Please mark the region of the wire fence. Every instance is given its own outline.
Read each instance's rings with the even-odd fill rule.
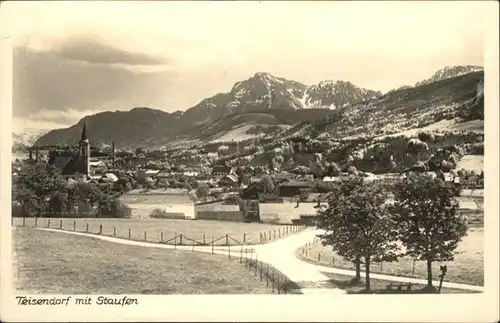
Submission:
[[[189,245],[202,246],[229,246],[227,245],[237,246],[270,243],[269,242],[286,237],[302,231],[307,227],[304,225],[285,225],[259,232],[241,232],[239,235],[235,233],[222,233],[204,232],[203,229],[193,227],[188,234],[181,232],[177,232],[173,230],[169,231],[164,230],[155,223],[147,226],[135,225],[126,221],[117,220],[110,223],[95,221],[88,221],[80,219],[68,218],[60,218],[12,217],[12,226],[43,228],[48,228],[107,236],[138,241],[166,244],[177,246]],[[238,224],[232,223],[233,228]]]
[[[271,289],[272,293],[283,294],[295,293],[299,290],[298,286],[285,275],[269,264],[258,259],[258,256],[253,249],[241,248],[239,258],[240,263],[244,263],[250,274],[252,274],[262,282],[265,281],[267,286]]]
[[[310,262],[322,265],[343,269],[355,270],[356,266],[353,262],[345,260],[344,258],[330,252],[325,252],[322,248],[318,248],[321,243],[321,239],[316,237],[298,250],[298,256]],[[370,266],[371,273],[379,273],[399,275],[403,272],[406,277],[416,277],[420,276],[415,274],[419,271],[420,267],[424,265],[423,262],[412,259],[407,259],[404,262],[400,259],[395,266],[393,262],[376,261],[372,260]],[[364,266],[363,261],[360,265]]]
[[[224,255],[231,259],[237,260],[248,269],[248,274],[253,276],[266,284],[272,293],[281,294],[296,293],[299,289],[295,283],[291,281],[284,274],[268,263],[261,261],[255,251],[251,246],[246,244],[246,235],[244,232],[241,240],[236,239],[227,234],[221,236],[217,238],[211,237],[208,242],[204,233],[203,240],[194,239],[182,233],[176,234],[172,237],[166,237],[165,232],[160,232],[158,239],[153,242],[181,247],[191,247],[191,251],[195,252],[197,247],[210,248],[211,246],[211,251],[206,249],[203,251],[213,254]],[[117,226],[112,226],[111,230],[105,230],[105,226],[101,224],[91,227],[88,221],[80,221],[72,219],[44,218],[17,218],[20,222],[13,221],[12,225],[18,227],[27,227],[56,229],[64,231],[71,231],[99,235],[118,237]],[[263,243],[278,239],[300,231],[306,228],[304,225],[293,225],[291,226],[284,226],[278,229],[269,230],[260,234],[260,241]],[[129,240],[139,240],[151,242],[151,238],[148,234],[148,230],[141,230],[142,237],[138,239],[138,236],[132,234],[132,228],[126,228],[125,237],[119,237]],[[221,246],[228,247],[222,249]]]

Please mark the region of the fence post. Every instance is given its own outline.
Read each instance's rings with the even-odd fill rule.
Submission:
[[[162,231],[160,237],[160,242],[163,243],[163,240],[164,234]]]
[[[261,244],[263,239],[262,238],[262,233],[260,233],[260,242]]]
[[[203,233],[203,244],[205,245],[206,244],[205,233]]]
[[[50,228],[50,219],[49,217],[47,224],[48,222],[47,227],[48,228]],[[24,218],[23,216],[23,220],[24,222]],[[23,223],[23,225],[24,225],[24,224]]]
[[[261,283],[262,281],[263,267],[262,269],[263,265],[262,260],[260,263],[260,279]]]
[[[59,228],[62,229],[62,222],[64,221],[60,220],[60,224]]]
[[[226,241],[226,245],[229,245],[228,234],[225,235]]]
[[[247,243],[246,242],[246,231],[243,235],[243,244]]]
[[[249,250],[245,249],[245,265],[247,268],[248,264],[248,251]]]
[[[280,227],[278,230],[279,237],[281,237],[281,231],[282,231]]]
[[[76,221],[74,221],[73,224],[73,231],[76,231]]]
[[[214,254],[214,238],[212,235],[212,240],[211,244],[212,248],[211,249],[212,254]]]
[[[131,228],[129,228],[128,231],[128,239],[131,239]]]
[[[258,268],[259,261],[258,260],[258,256],[256,253],[256,257],[255,270],[255,276],[257,276]]]
[[[89,230],[89,225],[87,221],[86,226],[86,231],[88,234]],[[50,219],[49,222],[50,224]]]
[[[231,257],[231,249],[229,243],[228,245],[228,254],[229,260]]]
[[[272,291],[274,294],[275,284],[275,279],[274,270],[274,266],[272,269]]]
[[[320,262],[320,258],[321,254],[319,252],[318,254],[318,264]]]
[[[414,277],[415,267],[415,259],[413,259],[412,270],[412,277]]]
[[[272,237],[271,236],[271,230],[269,230],[269,239],[270,241]]]
[[[177,232],[174,232],[174,249],[176,249],[177,243]]]
[[[25,217],[23,217],[23,228],[25,225]]]
[[[102,234],[102,224],[100,224],[99,233],[100,234]]]
[[[266,269],[266,287],[268,287],[269,283],[269,264],[267,264]]]
[[[116,236],[116,226],[114,226],[113,229],[113,236]]]
[[[383,267],[383,261],[381,261],[380,264],[380,270],[382,273]]]
[[[181,233],[179,237],[180,241],[179,240],[179,245],[182,245],[182,240],[183,234]]]
[[[195,246],[195,242],[193,239],[192,246],[192,250],[194,253]]]
[[[37,228],[37,219],[39,218],[35,217],[35,228]]]
[[[276,231],[274,228],[273,233],[274,233],[273,237],[275,240],[276,236]]]
[[[147,238],[147,232],[145,229],[144,234],[144,239],[146,242]]]
[[[240,247],[240,263],[242,263],[243,257],[243,249],[244,248]]]

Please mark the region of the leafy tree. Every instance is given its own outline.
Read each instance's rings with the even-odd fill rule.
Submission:
[[[326,210],[318,211],[317,226],[326,232],[320,236],[324,245],[330,245],[336,253],[348,260],[353,261],[356,265],[356,280],[360,281],[360,262],[364,259],[366,280],[366,292],[370,291],[370,261],[393,261],[397,259],[396,233],[392,219],[385,204],[387,197],[386,190],[380,188],[379,184],[372,182],[364,182],[361,177],[351,177],[345,179],[338,185],[334,187],[328,201],[329,206]]]
[[[205,183],[201,183],[196,189],[196,195],[198,199],[202,200],[206,200],[207,197],[209,192],[209,187]]]
[[[397,182],[394,187],[395,202],[393,207],[394,219],[398,225],[399,237],[406,249],[406,254],[427,262],[427,288],[433,291],[432,280],[432,262],[437,261],[450,261],[454,259],[454,251],[461,240],[466,234],[467,224],[465,217],[458,214],[458,202],[455,197],[454,189],[447,187],[442,179],[438,178],[434,179],[424,174],[411,173],[403,179]]]
[[[337,163],[333,162],[328,166],[327,173],[327,175],[330,176],[339,176],[341,174],[341,170]]]
[[[266,194],[274,192],[275,188],[274,182],[271,176],[267,175],[263,175],[261,178],[261,182],[264,186],[264,193]]]
[[[50,202],[55,191],[64,192],[67,188],[67,184],[56,169],[43,163],[30,163],[28,162],[23,164],[18,174],[13,180],[13,189],[12,196],[13,202],[17,203],[21,206],[22,210],[25,215],[31,215],[40,216],[49,211],[50,206]]]
[[[322,178],[325,174],[325,169],[321,162],[317,160],[310,162],[310,170],[316,179],[317,178]]]

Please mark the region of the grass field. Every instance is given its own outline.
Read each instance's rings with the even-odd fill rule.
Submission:
[[[484,155],[466,155],[461,158],[457,164],[456,169],[459,169],[472,170],[479,174],[482,171],[484,171]]]
[[[248,271],[236,258],[229,259],[225,256],[175,250],[159,249],[117,244],[92,238],[34,229],[15,227],[13,231],[13,265],[15,288],[20,291],[35,293],[72,294],[258,294],[271,293],[271,289],[266,287],[266,281],[262,282]]]
[[[330,278],[329,283],[337,288],[339,288],[347,291],[347,294],[365,294],[365,281],[363,277],[360,283],[353,283],[353,277],[344,275],[323,272],[321,273]],[[396,283],[394,282],[370,278],[370,285],[372,293],[377,294],[420,294],[424,293],[425,285],[412,284],[411,291],[405,290],[406,286],[405,284],[401,291],[396,289],[389,291],[386,288],[389,283]],[[474,293],[474,291],[461,290],[446,288],[441,288],[441,294]]]
[[[445,262],[448,268],[444,281],[477,285],[484,286],[484,259],[483,254],[484,228],[471,228],[458,247],[454,262]],[[413,270],[413,260],[410,258],[403,258],[396,262],[390,263],[386,262],[380,263],[372,263],[371,268],[371,272],[400,276],[422,278],[427,279],[427,270],[426,263],[422,261],[416,261],[414,271]],[[300,248],[297,252],[297,256],[306,261],[314,263],[318,263],[318,254],[319,256],[319,264],[337,268],[354,269],[354,265],[350,262],[346,261],[332,251],[330,247],[323,247],[320,243],[316,243],[304,248]],[[438,275],[441,273],[439,269],[443,263],[436,261],[433,265],[433,278],[438,280]]]
[[[102,235],[113,236],[116,229],[116,237],[129,239],[129,228],[130,230],[130,239],[135,240],[154,242],[160,242],[161,238],[161,234],[163,231],[163,243],[183,233],[183,239],[182,244],[186,244],[191,245],[195,239],[195,244],[202,244],[205,236],[205,243],[211,244],[212,238],[215,240],[214,245],[226,245],[226,240],[225,235],[228,234],[228,241],[230,245],[237,245],[242,243],[244,238],[246,244],[260,244],[260,233],[266,233],[268,236],[271,231],[274,238],[274,231],[283,230],[283,226],[272,225],[257,223],[228,222],[204,220],[149,219],[131,219],[69,218],[51,218],[49,224],[49,218],[39,218],[36,222],[37,227],[41,227],[60,228],[62,223],[62,229],[73,231],[75,224],[75,231],[82,232],[86,232],[86,227],[88,222],[88,231],[91,233],[98,233],[102,224]],[[25,223],[26,227],[35,227],[35,218],[26,218]],[[22,226],[23,222],[23,218],[13,218],[14,225],[18,226]],[[175,242],[175,244],[180,244],[179,237]],[[168,244],[174,244],[175,241],[169,241]]]

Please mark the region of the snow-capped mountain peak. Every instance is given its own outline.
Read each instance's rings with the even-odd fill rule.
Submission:
[[[465,65],[463,66],[447,66],[437,71],[429,78],[419,82],[417,82],[415,86],[418,86],[442,80],[449,78],[484,70],[484,68],[480,66]]]
[[[338,81],[328,80],[323,80],[316,85],[312,85],[305,91],[304,96],[301,100],[304,108],[325,108],[334,109],[374,98],[380,96],[381,92],[360,88],[351,83],[352,82],[337,80]]]

